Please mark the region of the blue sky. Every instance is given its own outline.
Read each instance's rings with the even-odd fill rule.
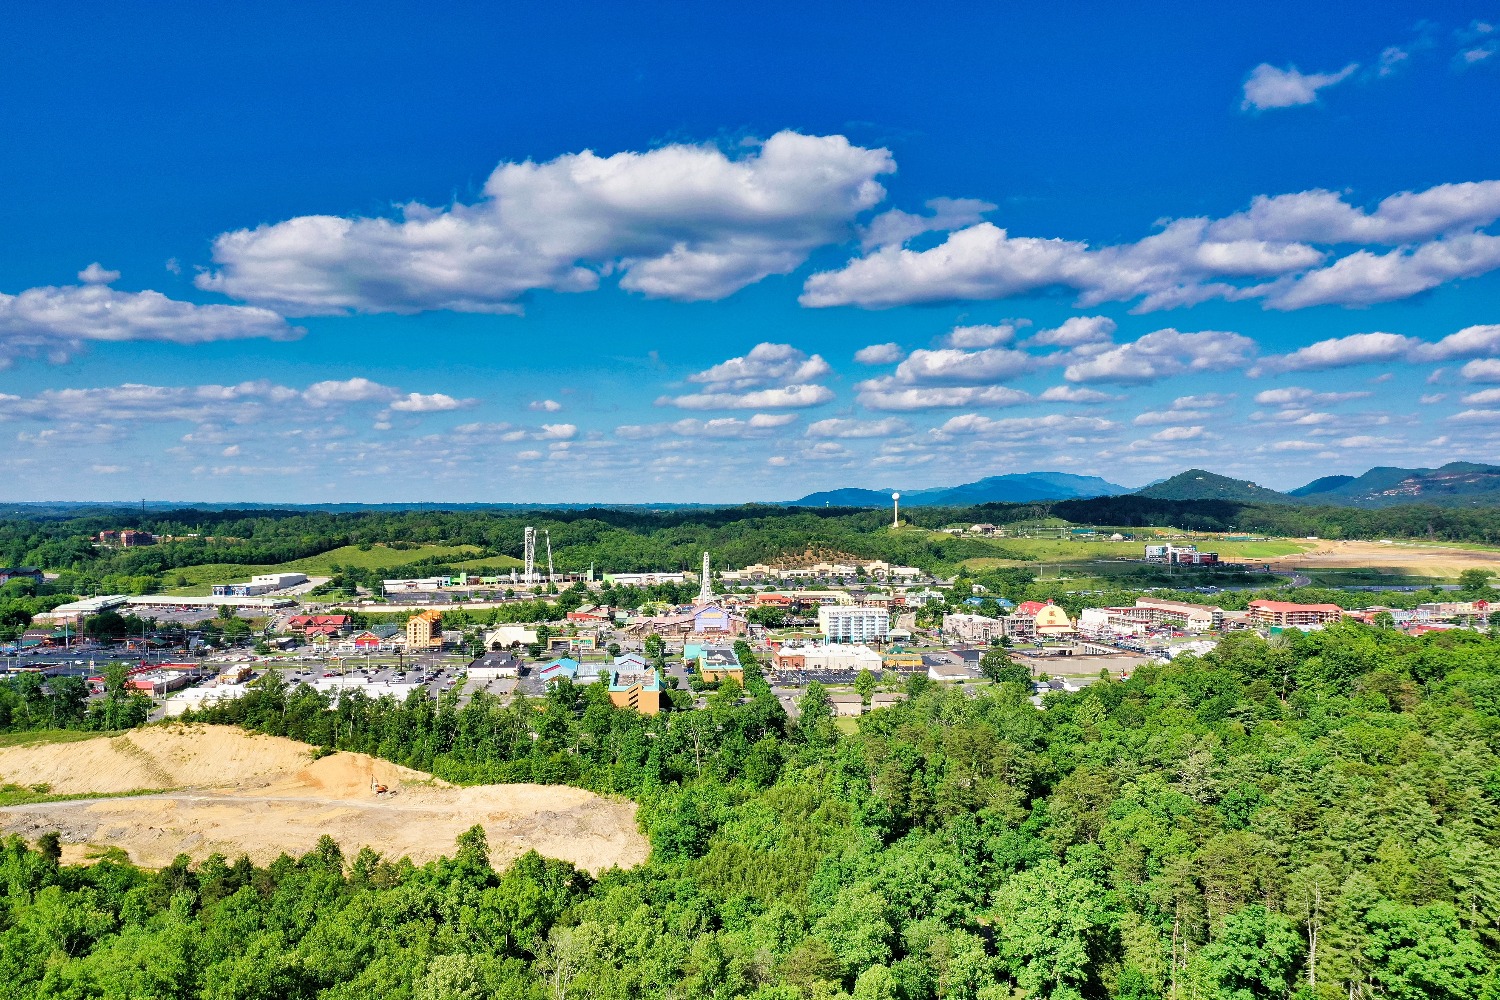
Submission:
[[[728,501],[787,498],[842,485],[912,489],[1041,468],[1093,474],[1132,486],[1196,465],[1284,489],[1329,473],[1500,457],[1500,7],[1393,3],[1344,12],[1265,4],[1225,13],[1182,4],[1144,16],[1124,8],[930,10],[904,5],[552,5],[530,11],[475,6],[269,4],[209,14],[199,5],[27,5],[7,11],[0,53],[5,240],[0,242],[0,449],[10,499],[173,499],[299,501]]]

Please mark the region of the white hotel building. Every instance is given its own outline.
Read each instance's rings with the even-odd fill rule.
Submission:
[[[819,621],[821,630],[830,642],[857,643],[884,642],[888,636],[890,619],[889,611],[885,608],[859,606],[825,605],[819,608]]]

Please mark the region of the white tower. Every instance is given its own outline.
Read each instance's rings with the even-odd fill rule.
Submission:
[[[899,527],[899,504],[900,492],[893,492],[891,496],[893,503],[893,518],[892,527],[895,528]]]
[[[535,582],[535,549],[536,535],[534,527],[528,526],[524,530],[524,583],[529,585]]]
[[[712,603],[714,594],[711,586],[710,567],[710,555],[706,550],[703,555],[700,583],[700,590],[697,603],[701,605]]]
[[[548,579],[549,583],[555,582],[555,574],[553,566],[552,548],[550,542],[550,529],[546,529],[546,545],[548,572]]]

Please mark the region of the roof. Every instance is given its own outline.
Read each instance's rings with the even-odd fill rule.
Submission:
[[[1034,615],[1045,607],[1049,606],[1052,602],[1026,601],[1017,606],[1015,610],[1019,613],[1026,615]]]
[[[1266,600],[1256,600],[1249,603],[1249,608],[1257,608],[1274,612],[1335,612],[1342,613],[1343,609],[1339,606],[1334,604],[1301,604],[1297,603]]]

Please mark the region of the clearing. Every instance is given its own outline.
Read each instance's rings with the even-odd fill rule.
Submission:
[[[1465,569],[1486,569],[1500,574],[1500,550],[1403,541],[1394,542],[1317,540],[1310,541],[1311,551],[1264,560],[1282,568],[1293,568],[1307,571],[1364,568],[1377,570],[1386,575],[1454,579]]]
[[[47,831],[60,831],[71,861],[111,846],[121,848],[140,866],[160,868],[182,853],[199,860],[216,853],[268,863],[284,852],[297,856],[312,849],[325,832],[340,844],[348,858],[366,845],[390,859],[406,856],[418,864],[452,852],[456,836],[478,822],[487,830],[492,860],[499,868],[529,849],[597,873],[612,866],[629,867],[644,862],[650,847],[635,824],[636,805],[567,786],[519,784],[455,787],[426,774],[361,754],[337,753],[313,762],[308,746],[288,739],[252,734],[230,726],[155,726],[86,740],[0,747],[0,783],[44,787],[53,795],[117,795],[121,798],[83,798],[0,808],[0,830],[33,840]],[[394,794],[375,795],[371,782],[386,785]]]
[[[382,544],[376,544],[367,549],[352,545],[339,547],[316,555],[279,564],[262,565],[214,563],[191,566],[166,571],[165,578],[169,583],[179,575],[188,580],[188,586],[165,589],[164,593],[186,596],[203,596],[210,592],[212,584],[247,580],[251,575],[276,572],[301,572],[311,577],[332,575],[332,565],[351,566],[362,569],[387,569],[433,558],[471,561],[475,563],[502,568],[521,565],[521,560],[501,555],[472,560],[479,547],[471,545],[455,545],[421,544],[409,549],[394,549]]]

